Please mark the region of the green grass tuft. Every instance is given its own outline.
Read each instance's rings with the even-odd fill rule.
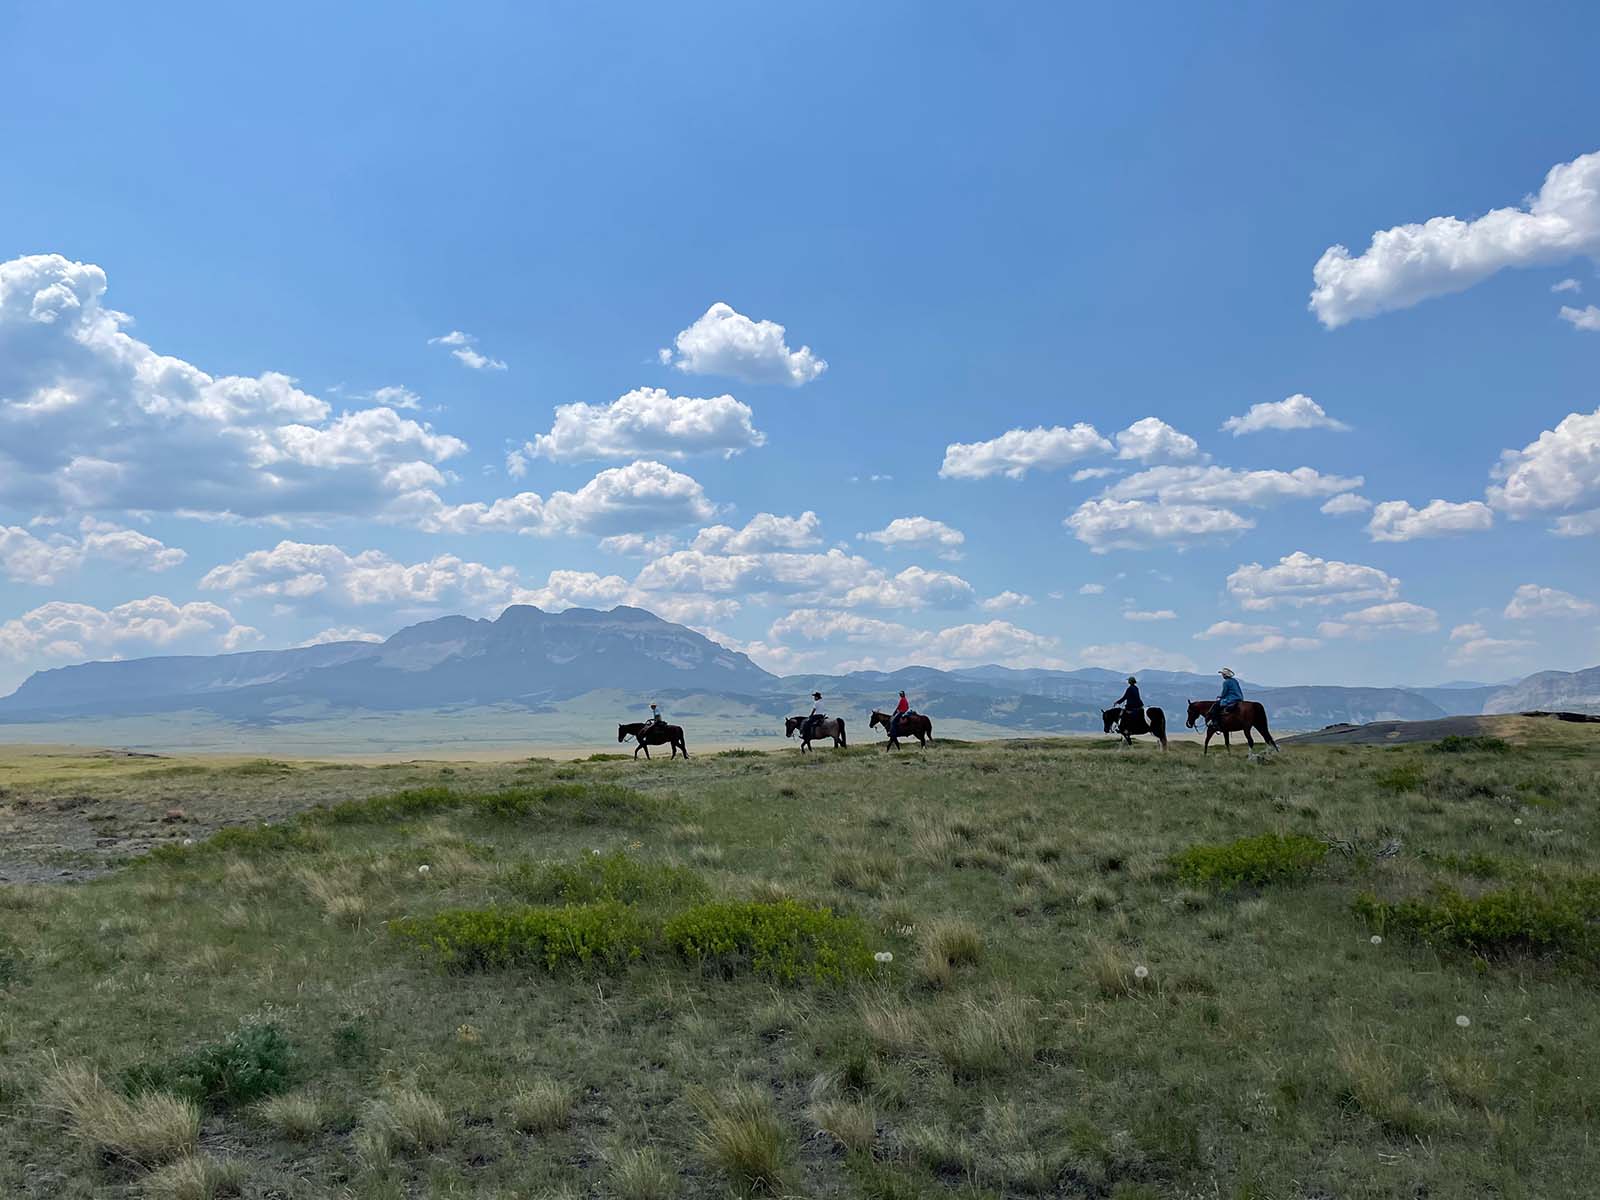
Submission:
[[[1194,845],[1172,857],[1172,863],[1182,881],[1223,889],[1286,882],[1307,876],[1323,861],[1328,848],[1324,842],[1303,835],[1269,833],[1217,845]]]
[[[1353,901],[1354,911],[1380,933],[1393,932],[1415,936],[1433,944],[1457,947],[1479,954],[1534,953],[1565,953],[1600,962],[1600,880],[1590,879],[1554,884],[1524,883],[1472,896],[1444,886],[1431,896],[1386,903],[1367,891]]]
[[[608,855],[586,854],[568,862],[526,863],[513,868],[506,880],[508,889],[521,900],[533,904],[575,904],[608,901],[631,905],[704,900],[710,895],[710,887],[697,872],[676,865],[643,863],[618,850]]]
[[[540,967],[550,970],[566,967],[618,968],[642,957],[653,940],[652,927],[628,906],[613,902],[546,909],[524,908],[453,909],[427,917],[405,918],[390,923],[392,933],[427,947],[450,971],[467,971],[521,967]]]
[[[747,970],[788,983],[807,978],[819,982],[838,982],[870,972],[875,964],[866,943],[865,928],[858,920],[785,900],[777,902],[735,901],[704,904],[681,912],[668,921],[663,934],[669,947],[682,957],[729,977]]]

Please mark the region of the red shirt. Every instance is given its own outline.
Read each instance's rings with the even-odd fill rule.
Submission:
[[[909,709],[909,703],[905,696],[901,696],[895,710],[895,715],[900,715],[906,713]]]

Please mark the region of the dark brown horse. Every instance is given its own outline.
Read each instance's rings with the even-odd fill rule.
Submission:
[[[1214,733],[1222,731],[1226,749],[1232,749],[1227,736],[1231,732],[1244,732],[1248,746],[1253,750],[1255,745],[1251,730],[1257,731],[1276,752],[1279,748],[1268,728],[1264,706],[1256,702],[1242,701],[1225,711],[1220,722],[1214,726],[1208,724],[1203,749],[1204,754]],[[1198,720],[1208,715],[1216,702],[1190,700],[1187,708],[1186,727],[1194,728]]]
[[[802,716],[791,716],[786,718],[785,727],[787,737],[793,737],[798,730],[801,734],[801,752],[809,751],[811,740],[832,737],[835,748],[847,748],[847,741],[845,723],[842,718],[823,718],[816,721],[808,731],[806,727],[809,718]]]
[[[680,750],[687,760],[688,755],[682,727],[668,724],[664,725],[645,722],[619,724],[617,742],[622,743],[630,736],[639,740],[633,755],[636,759],[642,749],[649,760],[649,745],[671,744],[672,758],[676,758]]]
[[[932,741],[932,724],[929,718],[919,713],[908,713],[900,719],[898,733],[894,729],[891,715],[874,710],[869,721],[869,729],[882,726],[888,736],[887,749],[899,749],[899,735],[915,736],[923,749]]]
[[[1147,733],[1156,737],[1164,751],[1168,749],[1164,711],[1158,707],[1150,707],[1145,710],[1145,722],[1138,721],[1137,717],[1125,726],[1121,724],[1124,710],[1120,707],[1102,711],[1104,732],[1111,733],[1114,729],[1122,736],[1124,746],[1132,746],[1132,736]]]

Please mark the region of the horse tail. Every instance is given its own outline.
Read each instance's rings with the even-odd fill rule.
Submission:
[[[1148,722],[1152,732],[1162,745],[1164,751],[1167,747],[1166,724],[1164,710],[1158,707],[1147,708]]]
[[[846,730],[846,724],[843,718],[838,718],[838,730],[841,747],[848,748],[848,744]]]
[[[1268,726],[1266,711],[1263,705],[1255,703],[1257,718],[1254,724],[1257,731],[1261,733],[1266,742],[1275,749],[1278,749],[1277,743],[1270,732]]]
[[[925,735],[930,744],[933,740],[933,727],[931,719],[924,718],[926,728]]]

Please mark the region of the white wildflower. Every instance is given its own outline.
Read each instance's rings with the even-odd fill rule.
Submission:
[[[1135,967],[1133,973],[1135,978],[1139,980],[1147,979],[1150,973],[1147,966],[1140,964]]]
[[[887,964],[893,962],[893,956],[892,952],[886,951],[879,951],[874,954],[875,961],[880,964]]]
[[[1371,936],[1370,941],[1372,945],[1381,945],[1383,940],[1380,935],[1375,934]]]
[[[426,876],[430,874],[432,868],[427,864],[423,864],[418,867],[418,874],[422,876]]]
[[[1467,1015],[1463,1014],[1457,1016],[1455,1020],[1459,1027],[1465,1028],[1471,1026],[1471,1020]]]

